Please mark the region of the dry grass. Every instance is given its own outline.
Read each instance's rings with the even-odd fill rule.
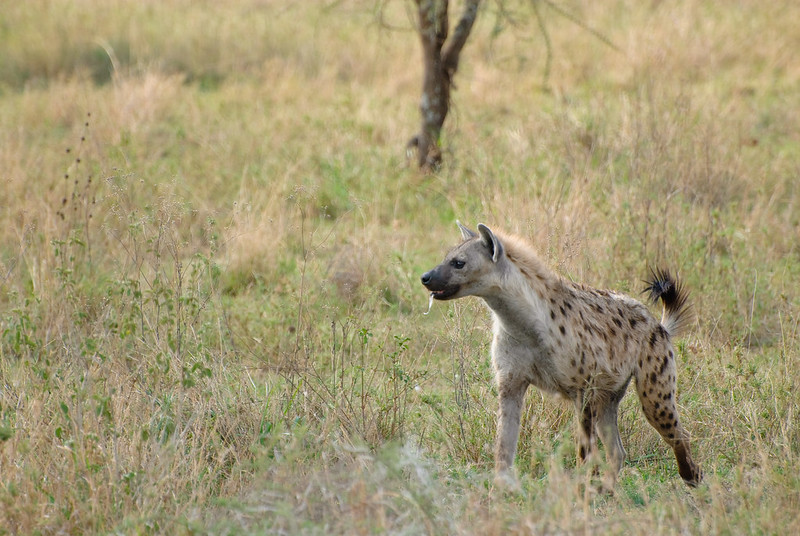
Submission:
[[[421,175],[408,166],[402,149],[418,123],[419,49],[404,2],[335,2],[330,5],[246,0],[219,2],[21,2],[3,12],[11,31],[0,34],[5,59],[0,68],[0,236],[0,533],[376,533],[792,533],[798,531],[800,316],[799,113],[796,3],[635,2],[558,4],[582,26],[540,3],[487,4],[465,52],[445,141],[446,166],[434,175]],[[488,363],[489,324],[477,301],[437,306],[429,317],[419,278],[458,237],[454,219],[487,223],[529,236],[552,266],[576,280],[638,294],[648,264],[667,262],[687,280],[699,315],[696,327],[679,345],[679,403],[707,480],[696,492],[683,488],[669,451],[645,422],[632,396],[624,400],[620,420],[629,458],[614,497],[588,494],[585,474],[575,468],[571,410],[559,401],[529,393],[518,459],[522,489],[506,494],[491,488],[495,395]],[[534,4],[544,19],[553,53],[546,78],[547,50],[533,11]],[[617,47],[604,46],[588,27]]]

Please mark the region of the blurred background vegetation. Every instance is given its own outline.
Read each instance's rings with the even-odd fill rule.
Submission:
[[[486,2],[464,50],[442,142],[445,163],[436,173],[419,173],[404,146],[417,127],[421,58],[411,2],[149,1],[4,1],[0,21],[0,475],[0,533],[549,533],[791,533],[800,529],[798,399],[800,95],[798,7],[795,2]],[[639,295],[648,264],[668,264],[686,280],[699,318],[691,333],[679,342],[679,403],[707,481],[697,492],[683,489],[671,453],[642,417],[634,396],[624,400],[619,422],[629,456],[615,496],[593,497],[575,465],[570,407],[533,390],[528,397],[518,460],[522,489],[508,494],[491,489],[495,399],[488,359],[491,326],[478,300],[436,305],[430,315],[418,277],[458,240],[455,218],[472,225],[480,221],[527,237],[556,271],[577,281]]]

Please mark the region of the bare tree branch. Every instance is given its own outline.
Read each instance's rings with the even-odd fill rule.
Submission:
[[[412,138],[408,144],[409,150],[416,147],[419,167],[425,169],[436,168],[441,162],[440,135],[445,118],[449,110],[450,98],[453,77],[458,67],[460,53],[466,42],[476,18],[480,0],[466,0],[463,12],[452,37],[448,40],[449,24],[448,12],[449,0],[415,0],[419,19],[419,31],[423,52],[424,72],[422,93],[420,104],[422,123],[420,132]]]
[[[546,86],[548,82],[550,74],[552,62],[553,52],[551,40],[542,16],[539,9],[536,1],[533,1],[532,4],[534,13],[545,42],[546,54],[543,78],[543,86]]]
[[[549,0],[539,0],[558,14],[595,36],[599,40],[617,52],[623,52],[620,48],[607,37],[597,30],[589,26],[571,13]],[[534,0],[534,6],[537,0]],[[539,16],[537,9],[537,17]]]
[[[476,19],[480,0],[468,0],[465,4],[464,9],[458,24],[455,29],[453,35],[446,48],[443,57],[443,65],[450,81],[457,70],[459,61],[460,53],[464,46],[469,36],[474,23]]]

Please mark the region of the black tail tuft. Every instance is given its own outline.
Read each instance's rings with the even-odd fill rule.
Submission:
[[[662,301],[664,308],[661,322],[671,336],[677,335],[686,327],[690,320],[690,306],[688,302],[688,292],[685,288],[677,279],[672,277],[669,271],[665,269],[651,269],[651,277],[644,282],[648,285],[644,290],[648,295],[650,300],[654,303]]]
[[[656,303],[660,300],[663,300],[665,304],[674,302],[679,295],[680,291],[675,280],[667,269],[650,269],[650,270],[651,275],[649,279],[644,282],[648,285],[643,291],[649,294],[650,302]]]

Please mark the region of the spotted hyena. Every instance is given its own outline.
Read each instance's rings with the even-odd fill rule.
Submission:
[[[464,241],[449,252],[442,263],[422,276],[422,282],[436,300],[449,300],[471,295],[481,297],[492,311],[494,335],[491,354],[499,395],[498,426],[495,451],[497,475],[507,475],[513,464],[518,438],[524,395],[529,385],[564,396],[575,404],[579,424],[578,455],[581,462],[590,460],[596,448],[596,434],[604,444],[609,468],[604,485],[612,489],[626,454],[620,439],[617,421],[618,406],[632,377],[647,420],[673,449],[681,477],[690,486],[698,485],[702,473],[691,457],[688,435],[680,422],[676,405],[676,358],[670,339],[681,331],[690,317],[686,290],[666,271],[653,271],[646,290],[654,302],[661,299],[664,308],[661,320],[657,320],[642,303],[622,294],[590,288],[561,278],[546,267],[527,243],[518,237],[494,232],[481,223],[477,233],[459,224]]]

